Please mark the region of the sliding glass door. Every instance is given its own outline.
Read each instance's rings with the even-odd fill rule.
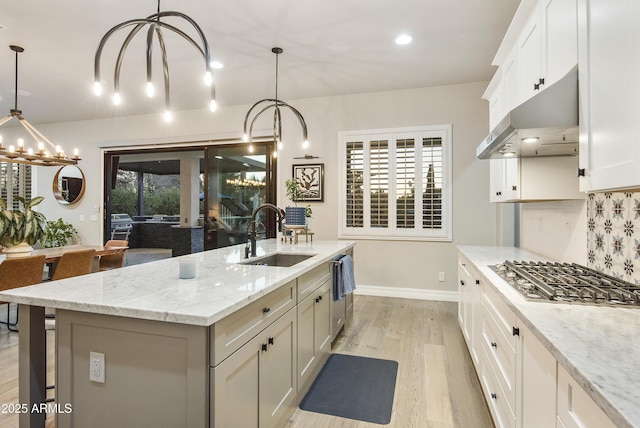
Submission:
[[[205,198],[205,250],[243,243],[247,240],[248,230],[253,210],[263,203],[275,201],[275,195],[273,183],[275,179],[275,160],[272,156],[273,150],[273,143],[254,144],[254,152],[248,153],[247,144],[208,146],[205,152],[207,170],[205,176],[205,186],[207,190]],[[269,237],[275,237],[276,233],[273,223],[273,216],[263,212],[259,218],[258,231]]]

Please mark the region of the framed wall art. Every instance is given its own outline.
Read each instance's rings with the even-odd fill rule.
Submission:
[[[292,176],[297,179],[302,192],[301,201],[320,202],[324,202],[324,164],[300,164],[292,166]]]

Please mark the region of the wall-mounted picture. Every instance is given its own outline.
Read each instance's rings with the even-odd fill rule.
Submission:
[[[324,164],[301,164],[299,165],[293,165],[293,177],[297,179],[302,191],[301,201],[309,201],[324,202]]]

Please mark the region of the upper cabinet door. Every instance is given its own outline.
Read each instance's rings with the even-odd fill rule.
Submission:
[[[538,92],[543,82],[541,66],[541,60],[542,58],[541,45],[540,15],[536,9],[524,27],[518,42],[518,57],[520,96],[520,103],[530,98]]]
[[[541,6],[542,28],[542,73],[545,80],[544,87],[556,82],[572,69],[577,63],[577,0],[542,0]]]
[[[578,0],[580,116],[580,169],[584,176],[580,180],[580,190],[585,191],[620,190],[640,187],[640,113],[639,109],[640,87],[638,80],[640,71],[640,0],[613,1],[607,0]]]

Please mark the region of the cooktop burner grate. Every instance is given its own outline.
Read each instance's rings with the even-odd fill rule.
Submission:
[[[490,267],[528,299],[588,304],[617,305],[636,307],[640,306],[640,286],[619,279],[578,264],[572,263],[511,261],[506,262]]]

